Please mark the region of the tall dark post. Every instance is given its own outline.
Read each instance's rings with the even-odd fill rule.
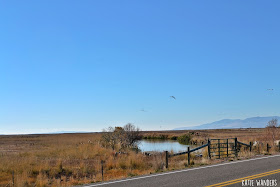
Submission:
[[[168,158],[169,154],[168,156],[168,151],[165,151],[165,155],[166,165],[166,170],[168,167]]]
[[[237,138],[235,138],[235,157],[238,157],[237,146]]]
[[[12,184],[14,187],[15,182],[14,184],[14,171],[12,171]]]
[[[280,152],[280,141],[278,144],[279,150]]]
[[[218,157],[220,160],[220,139],[218,139]]]
[[[228,153],[228,138],[227,141],[227,159],[229,154]]]
[[[190,165],[190,147],[188,147],[188,165]]]
[[[211,146],[211,142],[209,138],[208,141],[208,155],[210,160],[211,158],[211,148],[210,150]],[[280,149],[279,148],[279,150],[280,150]]]
[[[104,169],[103,164],[106,162],[102,160],[101,161],[101,170],[102,178],[102,182],[104,179],[104,175],[103,171]]]
[[[250,153],[252,150],[252,142],[250,142]]]
[[[267,142],[267,151],[269,154],[269,144]]]

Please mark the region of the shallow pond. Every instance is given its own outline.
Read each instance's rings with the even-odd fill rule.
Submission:
[[[156,151],[160,152],[167,151],[171,152],[172,151],[175,153],[186,151],[189,146],[190,145],[183,145],[177,142],[178,141],[170,140],[140,140],[138,143],[138,147],[140,148],[142,152],[152,151]],[[190,150],[192,147],[191,145]]]

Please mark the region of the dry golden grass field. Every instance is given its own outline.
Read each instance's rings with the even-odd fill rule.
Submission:
[[[131,150],[126,150],[121,154],[115,154],[116,151],[102,146],[100,142],[102,133],[85,133],[83,134],[61,134],[39,135],[4,135],[0,136],[0,186],[18,186],[69,186],[97,182],[102,181],[101,170],[101,160],[105,160],[104,169],[104,181],[123,178],[152,173],[166,171],[164,157],[163,153],[151,156],[146,156],[139,152]],[[255,129],[207,130],[187,131],[168,131],[140,132],[144,136],[156,136],[165,135],[169,137],[178,136],[188,133],[193,133],[192,141],[198,145],[210,138],[232,138],[237,137],[239,141],[246,143],[253,141],[260,141],[272,144],[267,136],[266,129]],[[187,167],[194,167],[202,165],[215,163],[224,161],[224,159],[219,160],[207,159],[207,149],[203,149],[203,158],[198,158],[192,155],[192,166],[187,165],[186,155],[174,157],[170,159],[168,170],[180,169]],[[251,153],[244,151],[239,152],[239,158],[253,156],[257,154],[265,154],[265,147]],[[277,150],[276,148],[272,148],[270,154]]]

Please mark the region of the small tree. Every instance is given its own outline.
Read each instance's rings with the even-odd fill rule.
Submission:
[[[108,128],[103,130],[102,141],[105,145],[106,146],[111,147],[114,151],[117,147],[118,146],[120,148],[131,148],[136,146],[137,139],[138,140],[140,140],[140,129],[137,127],[136,127],[130,123],[129,123],[123,127],[114,127],[116,128],[110,127]]]
[[[116,147],[116,146],[118,143],[118,138],[114,132],[114,128],[110,126],[111,127],[106,128],[108,129],[103,129],[102,139],[102,143],[105,144],[106,148],[108,146],[112,148],[114,151]]]
[[[125,134],[126,146],[129,147],[134,147],[136,146],[136,142],[141,139],[140,134],[140,130],[139,128],[134,126],[133,124],[129,123],[123,127]]]
[[[270,141],[276,142],[274,141],[278,138],[279,134],[279,130],[278,121],[275,117],[275,119],[270,120],[267,125],[266,128],[266,130],[267,140]]]

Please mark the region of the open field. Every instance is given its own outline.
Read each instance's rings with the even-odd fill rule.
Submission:
[[[129,150],[123,150],[120,154],[116,154],[116,150],[104,147],[100,143],[102,133],[86,133],[84,134],[61,134],[39,135],[12,135],[0,136],[0,186],[12,186],[13,180],[16,187],[17,186],[68,186],[102,181],[101,168],[101,160],[105,160],[104,169],[104,180],[109,180],[159,172],[166,170],[164,163],[164,155],[160,154],[151,156],[146,156],[137,151]],[[193,143],[199,144],[205,141],[209,138],[230,138],[237,137],[239,141],[247,143],[251,141],[259,141],[272,144],[269,140],[265,129],[255,129],[250,129],[207,130],[187,131],[166,131],[142,132],[142,136],[155,136],[165,135],[169,138],[182,135],[187,133],[191,133]],[[207,159],[207,151],[205,148],[202,158],[197,158],[192,154],[193,165],[188,167],[185,155],[175,157],[170,159],[168,170],[179,169],[221,162],[224,160],[211,160]],[[251,157],[257,154],[265,154],[265,147],[263,147],[256,152],[251,153],[244,151],[239,152],[239,157]],[[270,154],[277,149],[272,148]]]
[[[251,141],[261,141],[265,142],[270,140],[268,139],[266,129],[262,128],[248,128],[246,129],[220,129],[200,130],[187,130],[167,131],[147,131],[143,133],[143,136],[146,137],[150,136],[151,137],[158,137],[161,135],[167,136],[169,139],[175,136],[176,137],[180,136],[187,133],[193,134],[192,139],[193,142],[197,142],[199,144],[206,141],[209,138],[233,138],[237,137],[240,141],[249,143]]]

